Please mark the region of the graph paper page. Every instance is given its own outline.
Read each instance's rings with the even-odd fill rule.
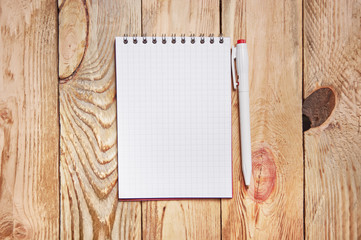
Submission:
[[[231,124],[231,83],[230,60],[230,38],[224,38],[224,42],[220,43],[218,38],[214,38],[214,43],[210,44],[210,39],[206,37],[204,43],[200,44],[200,38],[195,38],[195,43],[191,44],[191,38],[186,38],[183,44],[180,38],[176,38],[176,43],[171,43],[171,38],[166,38],[167,43],[163,44],[161,38],[157,38],[157,43],[153,44],[150,37],[145,45],[140,37],[135,45],[132,38],[128,38],[128,44],[124,43],[123,38],[119,36],[116,40],[117,127],[118,159],[118,191],[120,199],[186,198],[232,198]]]

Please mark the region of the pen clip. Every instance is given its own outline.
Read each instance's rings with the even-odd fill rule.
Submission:
[[[233,89],[236,90],[238,85],[237,79],[236,76],[235,68],[236,52],[236,47],[233,47],[232,50],[231,57],[232,73]]]

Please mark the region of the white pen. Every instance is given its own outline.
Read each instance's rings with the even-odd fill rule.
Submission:
[[[250,183],[252,171],[251,146],[250,121],[249,100],[249,93],[248,70],[249,65],[248,60],[248,54],[246,41],[243,39],[237,41],[237,45],[232,50],[232,66],[233,82],[233,86],[236,91],[238,86],[239,102],[240,126],[241,136],[241,141],[242,163],[242,170],[244,178],[245,184],[247,187]],[[234,66],[234,61],[236,60],[237,73],[239,77],[239,82],[236,81],[236,76]]]

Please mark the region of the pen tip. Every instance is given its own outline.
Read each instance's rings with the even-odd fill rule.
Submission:
[[[245,185],[248,187],[250,184],[250,178],[246,178],[245,181]]]
[[[238,41],[237,39],[237,44],[244,43],[246,43],[246,40],[244,39],[239,39]]]

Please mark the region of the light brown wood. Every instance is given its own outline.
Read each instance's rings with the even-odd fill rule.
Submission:
[[[305,0],[304,5],[304,96],[308,97],[311,93],[320,94],[321,91],[314,92],[321,87],[328,87],[335,93],[335,106],[330,115],[319,127],[313,127],[304,133],[305,149],[305,222],[306,238],[315,239],[361,239],[361,160],[361,129],[361,33],[361,2],[341,0],[333,1]],[[315,126],[319,125],[316,121],[329,112],[329,108],[314,109],[317,105],[313,107],[309,106],[305,110],[318,114],[314,120],[311,116],[311,122]]]
[[[59,235],[59,198],[58,163],[59,129],[58,118],[57,43],[57,9],[53,1],[41,0],[28,1],[2,0],[0,6],[0,148],[0,239],[56,239]]]
[[[302,1],[247,1],[224,0],[222,4],[222,27],[224,36],[231,36],[234,43],[241,38],[246,38],[248,46],[250,65],[250,100],[253,167],[251,185],[246,189],[241,170],[238,101],[237,94],[232,95],[233,171],[233,199],[229,200],[222,199],[222,239],[303,239],[303,174],[302,129],[301,119],[302,111],[302,53]]]
[[[192,34],[205,34],[207,35],[211,33],[218,35],[220,31],[219,1],[211,0],[205,2],[201,1],[191,1],[171,0],[167,1],[157,0],[142,1],[142,33],[150,36],[153,34],[160,36],[163,34],[169,35],[173,34],[190,36]]]
[[[143,235],[144,239],[220,239],[220,200],[174,200],[172,201],[151,201],[142,203]],[[153,0],[151,1],[143,1],[142,12],[142,18],[143,32],[150,36],[154,34],[158,35],[165,34],[169,36],[174,33],[178,35],[183,34],[189,35],[193,33],[197,35],[203,33],[207,35],[211,33],[218,35],[220,30],[219,19],[219,1],[214,0],[205,2],[199,1],[185,1],[177,0],[167,1]]]
[[[64,0],[59,2],[59,87],[61,136],[60,140],[61,154],[60,158],[61,188],[61,239],[110,239],[141,239],[141,207],[139,202],[119,202],[117,195],[117,159],[116,126],[115,81],[114,44],[115,37],[128,33],[140,33],[141,25],[141,0],[102,1]]]
[[[361,239],[361,163],[360,159],[361,125],[361,28],[360,24],[361,2],[357,0],[303,0],[303,20],[301,1],[222,0],[222,13],[220,17],[219,1],[142,0],[97,1],[75,0],[58,0],[59,21],[55,2],[47,0],[22,1],[18,0],[1,0],[0,11],[0,239],[79,239],[140,239],[143,234],[144,239],[302,239],[304,230],[306,239]],[[238,109],[238,96],[232,93],[233,167],[234,198],[230,200],[214,200],[151,201],[142,203],[136,202],[119,202],[117,198],[114,51],[114,37],[127,34],[162,34],[219,33],[221,26],[224,36],[231,36],[234,42],[240,38],[247,38],[250,58],[251,112],[254,167],[252,185],[245,189],[241,169]],[[303,175],[301,119],[302,87],[301,31],[302,21],[304,34],[304,113],[309,120],[311,129],[304,133],[305,169],[305,213],[303,226]],[[60,118],[58,114],[58,86],[60,95]],[[61,152],[59,181],[59,137]],[[60,138],[58,120],[62,126]]]
[[[81,62],[84,56],[85,51],[83,50],[87,47],[88,41],[88,20],[89,20],[87,8],[85,7],[82,0],[77,0],[73,1],[59,2],[59,9],[62,9],[59,13],[59,19],[61,19],[61,28],[59,28],[59,39],[62,41],[59,41],[59,78],[64,79],[70,76],[74,72]]]

